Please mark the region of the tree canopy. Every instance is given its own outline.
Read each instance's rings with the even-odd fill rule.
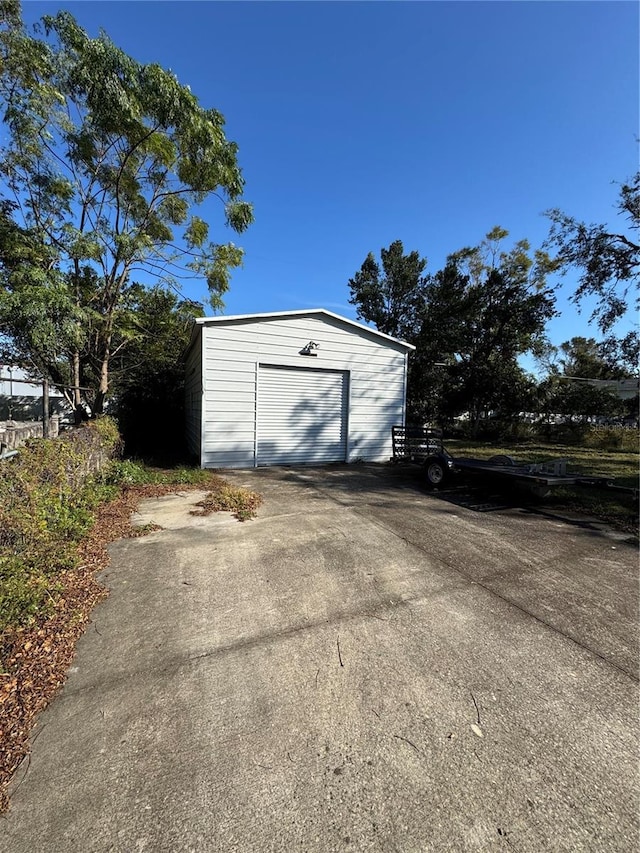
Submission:
[[[83,386],[94,411],[101,412],[110,385],[109,368],[117,347],[125,346],[131,318],[124,296],[138,277],[178,289],[183,278],[206,279],[213,308],[219,308],[229,284],[231,270],[242,262],[242,251],[231,242],[211,241],[208,224],[197,213],[206,198],[216,196],[222,204],[226,226],[242,233],[253,220],[252,206],[243,199],[244,181],[237,159],[237,145],[225,137],[223,116],[216,110],[203,107],[188,87],[180,84],[173,73],[156,64],[140,64],[113,44],[104,32],[92,39],[67,11],[46,17],[31,34],[20,20],[19,4],[5,1],[0,6],[0,90],[7,141],[0,153],[1,206],[0,230],[11,239],[0,257],[0,334],[5,337],[5,358],[10,357],[51,378],[56,384],[73,388],[77,403]],[[32,324],[35,313],[43,322]]]
[[[383,267],[382,273],[370,253],[358,274],[349,283],[359,317],[374,323],[380,331],[405,338],[418,348],[410,358],[408,389],[409,414],[413,420],[444,421],[468,410],[474,423],[488,410],[507,412],[520,411],[532,384],[518,365],[518,356],[543,345],[546,322],[554,313],[554,296],[546,286],[546,277],[553,264],[543,252],[531,252],[528,241],[522,240],[505,250],[506,229],[495,227],[478,246],[463,249],[449,256],[445,268],[431,275],[423,275],[426,262],[415,252],[404,256],[401,240],[381,252]]]
[[[381,248],[381,267],[376,261],[372,252],[368,254],[360,269],[349,282],[351,296],[349,300],[356,308],[358,318],[374,324],[380,332],[411,341],[418,329],[420,311],[424,300],[424,293],[427,280],[423,275],[427,262],[415,250],[405,255],[402,241],[396,240],[387,249]]]
[[[617,348],[629,360],[638,360],[638,332],[630,332],[617,341],[613,332],[615,324],[631,309],[638,306],[638,289],[640,278],[640,171],[621,185],[617,207],[620,218],[616,226],[598,223],[587,224],[555,208],[546,213],[552,223],[546,245],[555,253],[555,260],[563,274],[573,268],[579,270],[578,285],[572,297],[573,301],[580,306],[588,296],[597,300],[591,318],[607,338],[610,350]]]
[[[560,371],[562,375],[587,379],[610,380],[617,380],[630,377],[632,373],[625,364],[613,359],[605,344],[599,342],[594,338],[586,338],[579,335],[561,344],[558,350]]]

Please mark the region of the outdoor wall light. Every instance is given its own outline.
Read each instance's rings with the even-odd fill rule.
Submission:
[[[300,355],[311,356],[317,357],[317,353],[313,351],[319,349],[319,344],[312,341],[309,341],[300,351]]]

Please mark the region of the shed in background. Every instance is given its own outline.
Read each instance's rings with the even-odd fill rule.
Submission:
[[[286,464],[321,464],[333,462],[386,461],[391,457],[391,426],[405,423],[407,356],[414,346],[323,309],[308,310],[197,319],[187,356],[186,381],[187,438],[190,451],[199,458],[203,468],[238,468]]]

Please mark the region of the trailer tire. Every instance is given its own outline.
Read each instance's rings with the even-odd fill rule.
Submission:
[[[506,455],[495,455],[487,461],[492,464],[511,467],[517,465],[513,457]]]
[[[446,460],[441,456],[432,456],[426,459],[424,464],[426,481],[429,488],[436,488],[443,485],[447,478],[449,470]]]
[[[530,493],[538,499],[544,499],[548,497],[551,493],[551,489],[549,486],[542,484],[537,484],[530,486]]]

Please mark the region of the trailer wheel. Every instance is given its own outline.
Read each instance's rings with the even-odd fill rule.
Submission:
[[[515,466],[516,464],[515,460],[511,456],[505,455],[495,455],[488,460],[489,463],[497,465],[506,466]]]
[[[448,467],[446,461],[440,456],[431,456],[424,463],[426,480],[429,487],[434,488],[441,486],[446,480],[448,473]]]
[[[539,485],[537,484],[530,487],[530,493],[535,497],[539,499],[544,499],[548,497],[551,493],[551,489],[547,485],[541,484]]]

